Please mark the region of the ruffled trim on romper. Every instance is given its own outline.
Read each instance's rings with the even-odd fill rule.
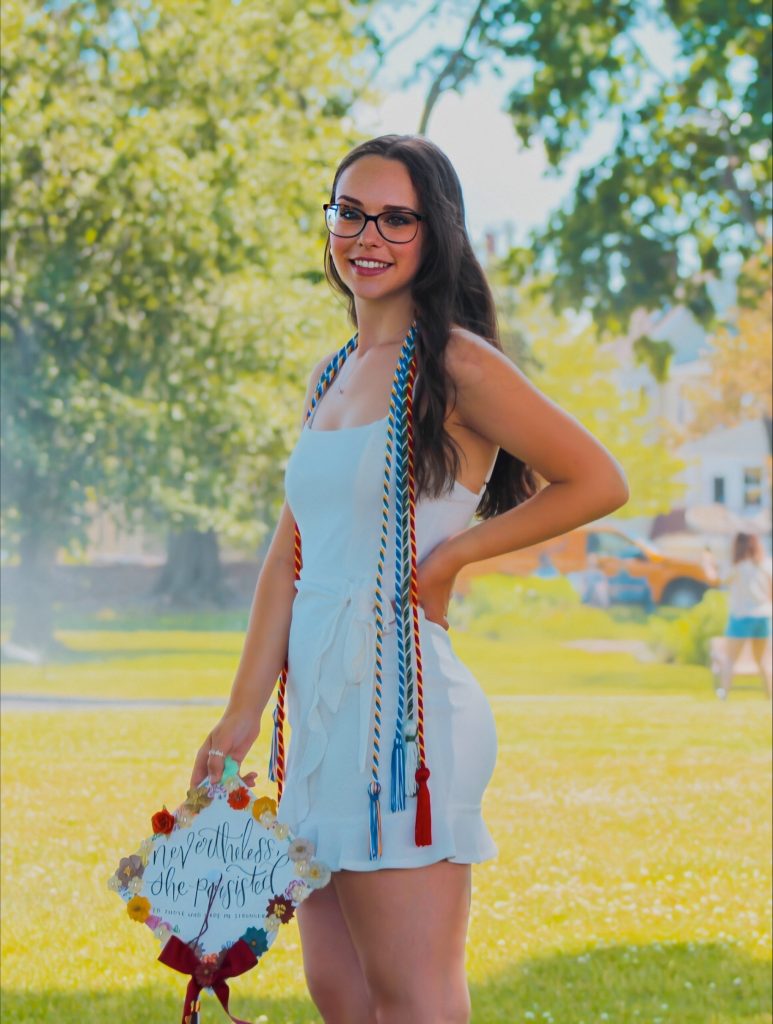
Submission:
[[[316,856],[333,870],[372,871],[387,868],[412,868],[426,866],[444,860],[465,864],[481,863],[497,856],[498,851],[484,822],[479,807],[464,809],[450,806],[445,820],[433,821],[433,841],[430,847],[416,847],[413,843],[414,814],[411,809],[397,814],[385,813],[382,818],[384,849],[405,849],[405,856],[384,855],[381,860],[373,861],[367,857],[366,826],[361,818],[350,822],[337,821],[334,827],[319,828],[311,823],[299,826],[303,835],[315,844]],[[410,835],[410,847],[401,837],[406,829],[406,821]],[[396,842],[392,833],[399,833],[400,840]]]
[[[354,685],[359,692],[359,732],[357,760],[360,773],[365,771],[370,752],[370,731],[375,678],[376,629],[374,615],[375,590],[361,580],[316,580],[302,577],[294,583],[299,595],[304,592],[322,597],[317,622],[321,631],[312,669],[313,687],[304,700],[305,713],[297,718],[293,729],[287,783],[277,816],[295,832],[314,843],[317,857],[332,870],[374,871],[382,868],[421,867],[447,859],[457,863],[479,863],[497,856],[497,850],[482,816],[481,807],[446,805],[443,814],[432,817],[433,843],[426,847],[416,847],[413,834],[415,814],[413,807],[394,814],[386,807],[382,816],[384,854],[380,860],[369,860],[367,841],[367,818],[364,812],[352,820],[338,818],[329,824],[314,823],[309,796],[310,778],[323,762],[330,740],[320,709],[321,703],[332,716],[337,712],[346,688]],[[338,671],[321,671],[324,659],[335,643],[341,629],[345,633]],[[395,631],[395,613],[390,601],[384,603],[384,637]],[[431,626],[420,607],[419,614],[423,627]],[[291,702],[295,696],[291,683],[287,691]]]

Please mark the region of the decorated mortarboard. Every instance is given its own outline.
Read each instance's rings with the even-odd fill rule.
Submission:
[[[173,813],[165,808],[152,815],[152,835],[142,841],[136,851],[122,858],[107,885],[124,899],[129,918],[150,928],[162,947],[159,961],[189,978],[182,1017],[183,1024],[198,1024],[201,989],[211,990],[235,1024],[247,1024],[230,1014],[228,980],[249,971],[275,940],[281,925],[291,920],[298,905],[314,890],[327,885],[331,871],[315,858],[311,841],[292,835],[287,825],[276,820],[277,803],[272,797],[254,795],[239,776],[237,763],[227,756],[221,781],[213,785],[207,780],[188,792],[186,799]]]

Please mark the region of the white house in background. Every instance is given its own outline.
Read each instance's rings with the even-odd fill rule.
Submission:
[[[620,362],[620,380],[623,388],[641,390],[648,396],[653,421],[663,421],[685,429],[692,419],[692,409],[687,394],[707,378],[709,371],[707,358],[711,350],[710,340],[705,331],[686,308],[677,306],[656,314],[639,314],[633,318],[629,335],[613,344],[613,348]],[[743,519],[754,520],[757,525],[770,521],[771,501],[770,489],[771,423],[760,419],[743,423],[731,428],[721,427],[683,445],[678,453],[687,463],[684,479],[687,490],[681,505],[688,508],[700,505],[719,504]],[[661,341],[668,341],[674,349],[668,380],[662,383],[657,381],[647,367],[636,363],[633,346],[635,339],[643,335]],[[714,287],[714,299],[720,309],[730,307],[733,301],[732,284],[726,282]]]
[[[770,421],[756,420],[742,423],[734,427],[717,429],[683,446],[682,455],[690,462],[685,477],[689,488],[685,500],[686,505],[720,504],[744,518],[757,518],[763,513],[770,510],[770,493],[767,467],[771,452]]]

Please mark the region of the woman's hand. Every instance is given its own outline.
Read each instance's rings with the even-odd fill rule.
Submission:
[[[222,776],[225,755],[229,756],[240,765],[257,738],[260,730],[260,711],[246,712],[227,709],[220,720],[207,737],[197,753],[190,781],[190,787],[195,789],[207,776],[212,783],[218,783]],[[252,772],[241,778],[247,786],[254,786],[257,773]],[[210,756],[210,750],[221,751],[223,756],[217,755]]]
[[[441,543],[428,554],[417,567],[417,580],[419,595],[419,602],[423,609],[427,619],[449,629],[447,614],[454,582],[459,569],[448,559],[448,552],[444,552],[444,543]]]

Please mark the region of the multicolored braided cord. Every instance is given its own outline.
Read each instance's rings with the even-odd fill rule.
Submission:
[[[382,498],[382,517],[374,601],[376,631],[371,780],[368,786],[369,810],[369,855],[372,860],[379,860],[383,851],[382,837],[380,765],[382,734],[383,693],[384,571],[388,537],[390,505],[390,485],[393,472],[395,481],[395,611],[398,654],[398,678],[397,711],[391,763],[390,809],[394,812],[406,809],[406,794],[417,795],[415,841],[418,846],[431,845],[431,813],[425,752],[422,666],[419,635],[415,509],[414,448],[412,399],[416,370],[416,327],[414,323],[403,342],[390,393]],[[283,733],[288,666],[286,662],[278,681],[269,777],[277,782],[279,799],[282,795],[285,773]],[[317,404],[359,341],[356,334],[332,359],[320,377],[306,419],[312,414]],[[299,579],[302,562],[300,533],[296,524],[295,537],[295,578]],[[415,683],[413,672],[413,655],[416,659]]]

